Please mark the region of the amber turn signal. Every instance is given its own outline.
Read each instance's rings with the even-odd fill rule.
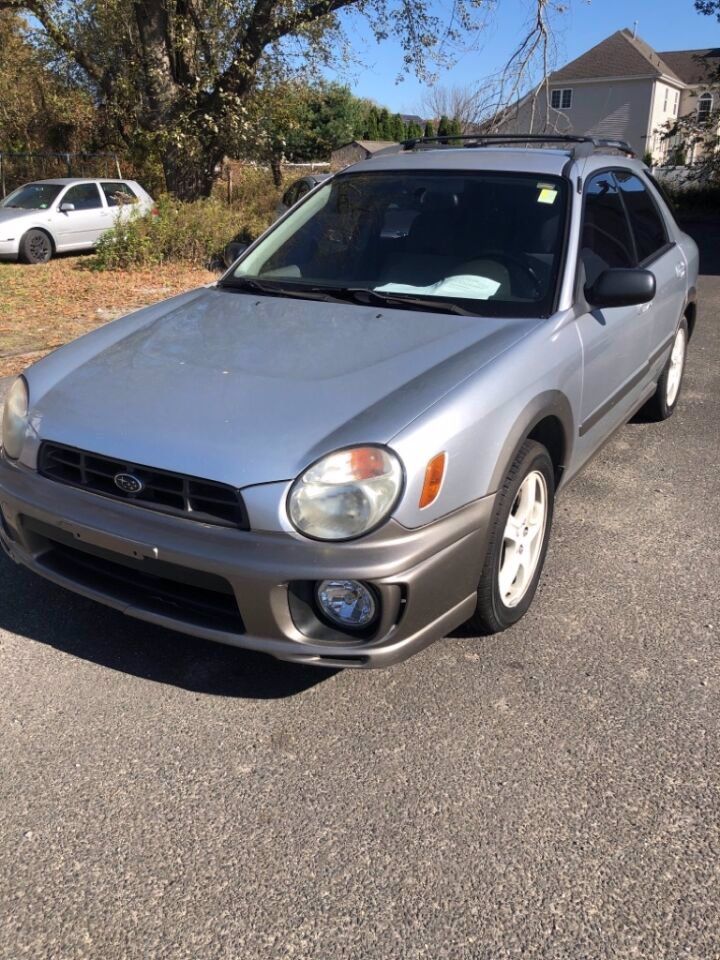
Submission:
[[[422,490],[420,497],[419,504],[420,508],[426,507],[433,503],[437,497],[439,493],[444,475],[446,464],[447,454],[444,452],[437,455],[430,460],[427,465]]]

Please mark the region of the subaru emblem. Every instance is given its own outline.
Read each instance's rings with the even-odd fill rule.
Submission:
[[[128,495],[138,495],[144,488],[144,483],[137,477],[128,473],[119,473],[114,476],[114,482],[117,488]]]

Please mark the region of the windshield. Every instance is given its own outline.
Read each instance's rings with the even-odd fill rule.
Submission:
[[[7,208],[16,208],[34,210],[41,210],[49,208],[57,197],[62,188],[62,184],[44,183],[31,183],[18,188],[2,201],[0,207]]]
[[[552,309],[563,245],[567,187],[562,178],[522,174],[442,170],[409,172],[388,171],[339,175],[291,212],[222,282],[223,286],[251,287],[262,292],[329,299],[335,296],[366,303],[389,302],[393,305],[505,316],[546,316]]]

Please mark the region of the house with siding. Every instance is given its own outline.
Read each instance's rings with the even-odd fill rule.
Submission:
[[[623,29],[613,34],[573,61],[550,75],[541,89],[523,98],[493,125],[496,131],[507,133],[567,133],[625,139],[640,156],[650,153],[655,163],[662,163],[674,145],[661,135],[670,121],[695,112],[702,118],[716,108],[717,89],[713,85],[713,77],[720,67],[720,48],[657,52],[631,30]]]

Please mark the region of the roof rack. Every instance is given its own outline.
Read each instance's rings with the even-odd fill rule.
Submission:
[[[403,141],[398,145],[403,152],[427,146],[431,148],[437,145],[453,147],[460,140],[465,148],[491,146],[502,143],[520,145],[555,144],[573,144],[572,155],[577,158],[592,155],[595,151],[614,150],[625,154],[630,157],[636,157],[635,152],[627,142],[619,139],[607,139],[588,136],[552,134],[548,135],[532,134],[465,134],[415,138]]]

